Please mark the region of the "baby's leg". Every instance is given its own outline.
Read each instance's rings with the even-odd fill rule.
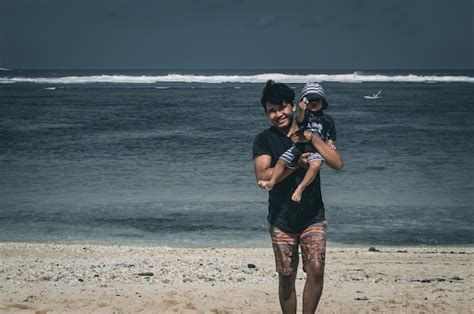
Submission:
[[[302,194],[305,189],[315,178],[322,164],[322,160],[317,159],[310,162],[309,165],[308,169],[303,179],[294,192],[292,196],[292,200],[295,202],[300,202],[301,200]]]
[[[276,183],[280,182],[284,172],[287,165],[286,162],[280,159],[274,166],[272,176],[270,180],[261,180],[256,183],[262,188],[264,188],[270,191],[271,191]]]

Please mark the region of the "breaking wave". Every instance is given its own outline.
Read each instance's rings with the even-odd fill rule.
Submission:
[[[210,75],[208,76],[202,75],[169,74],[160,76],[151,76],[111,75],[81,76],[47,77],[0,77],[0,84],[17,83],[61,84],[113,83],[142,84],[164,83],[171,82],[194,83],[263,83],[270,79],[280,82],[289,83],[304,83],[312,81],[323,82],[357,83],[366,82],[415,82],[426,83],[449,82],[461,82],[474,83],[474,77],[466,76],[427,76],[410,74],[408,75],[396,75],[392,76],[379,74],[371,75],[365,75],[360,72],[355,72],[351,74],[320,74],[298,75],[275,73],[269,73],[253,75]]]

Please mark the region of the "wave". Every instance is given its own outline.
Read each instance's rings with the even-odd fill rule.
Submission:
[[[63,84],[111,83],[143,84],[166,83],[170,82],[193,83],[208,83],[212,84],[223,83],[263,83],[270,79],[280,82],[289,83],[324,82],[358,83],[365,82],[415,82],[426,83],[449,82],[461,82],[474,83],[474,77],[464,76],[427,76],[410,74],[408,75],[396,75],[392,76],[380,74],[370,75],[366,75],[360,72],[355,72],[351,74],[320,74],[298,75],[275,73],[268,73],[253,75],[209,75],[211,76],[199,75],[170,74],[159,76],[149,76],[111,75],[81,76],[49,77],[0,77],[0,84],[15,83]]]

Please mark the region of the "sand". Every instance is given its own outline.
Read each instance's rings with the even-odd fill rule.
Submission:
[[[277,275],[274,270],[273,254],[270,248],[183,248],[48,244],[0,243],[0,313],[165,313],[169,312],[190,313],[259,313],[280,312],[277,291]],[[407,313],[472,313],[474,306],[473,273],[474,247],[377,247],[375,251],[369,251],[369,247],[333,247],[329,246],[327,257],[325,286],[318,313],[368,313],[372,312]],[[300,269],[297,280],[297,292],[301,311],[301,297],[305,275]]]

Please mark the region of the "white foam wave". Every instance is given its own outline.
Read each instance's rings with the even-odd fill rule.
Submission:
[[[79,76],[53,77],[0,77],[0,83],[18,83],[69,84],[104,83],[152,84],[155,83],[178,82],[191,83],[263,83],[270,79],[280,82],[289,83],[304,83],[313,81],[322,82],[358,83],[365,82],[463,82],[474,83],[474,77],[464,76],[424,76],[411,74],[407,75],[396,75],[392,76],[380,74],[372,75],[366,75],[359,72],[349,74],[320,74],[298,75],[275,73],[269,73],[253,75],[214,75],[210,76],[196,75],[171,74],[160,76],[139,76],[117,75]]]

